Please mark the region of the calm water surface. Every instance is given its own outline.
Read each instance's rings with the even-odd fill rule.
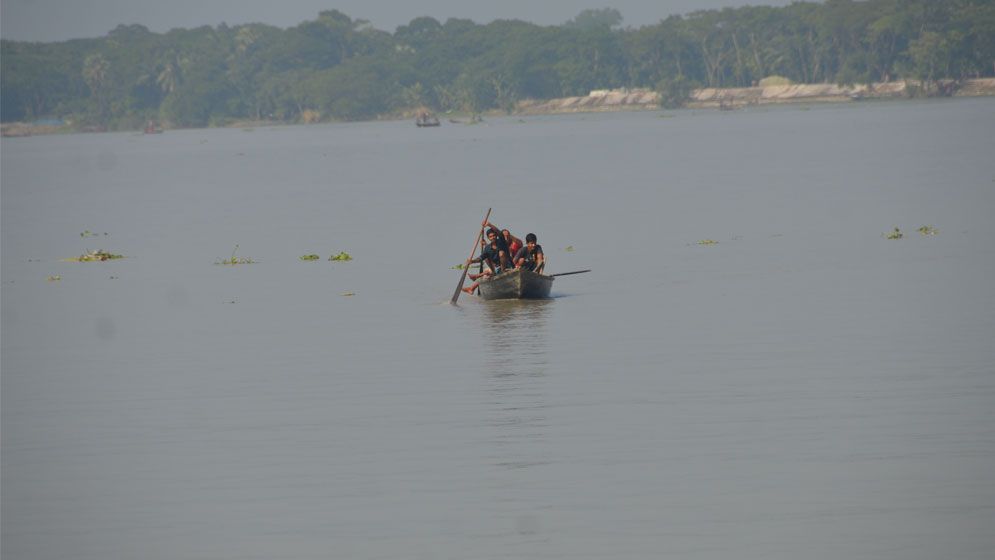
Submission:
[[[404,122],[3,139],[2,158],[2,550],[4,559],[278,559],[379,558],[988,559],[995,548],[995,234],[995,99],[768,108],[727,113],[690,111],[493,119],[482,125],[418,129]],[[448,302],[486,208],[498,225],[539,236],[554,273],[592,267],[590,274],[558,278],[548,302]],[[129,258],[105,263],[61,262],[88,249],[104,249]],[[220,267],[236,245],[254,264]],[[882,237],[896,225],[906,233],[900,241]],[[340,250],[353,254],[352,262],[328,262]],[[940,230],[934,237],[915,233],[924,224]]]

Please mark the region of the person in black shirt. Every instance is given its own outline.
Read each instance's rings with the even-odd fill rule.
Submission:
[[[483,262],[489,267],[479,275],[469,274],[469,278],[475,282],[470,286],[462,289],[465,293],[472,294],[479,284],[476,280],[484,276],[500,274],[502,271],[509,270],[511,266],[511,257],[509,256],[507,246],[500,232],[494,228],[487,230],[487,241],[482,249],[481,254],[478,258],[467,260],[465,266],[469,267],[471,264]]]
[[[514,257],[513,261],[516,268],[525,268],[530,271],[541,272],[544,266],[544,255],[541,245],[537,245],[537,237],[533,232],[526,235],[526,245],[519,250]]]

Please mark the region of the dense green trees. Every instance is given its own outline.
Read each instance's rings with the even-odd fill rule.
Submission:
[[[520,99],[582,95],[593,89],[624,87],[658,88],[673,103],[695,86],[750,86],[766,76],[781,75],[797,82],[859,83],[903,78],[930,82],[995,74],[995,0],[828,0],[823,3],[797,2],[783,8],[759,7],[700,11],[639,28],[621,28],[621,14],[615,9],[585,10],[561,26],[540,26],[520,21],[500,20],[484,25],[460,19],[417,18],[389,33],[335,10],[321,12],[315,19],[285,30],[262,24],[175,29],[160,35],[139,25],[119,26],[102,38],[53,43],[0,42],[0,119],[8,121],[60,116],[94,127],[134,128],[149,119],[163,119],[175,126],[203,126],[243,119],[368,119],[420,106],[474,112],[498,108],[510,111]]]

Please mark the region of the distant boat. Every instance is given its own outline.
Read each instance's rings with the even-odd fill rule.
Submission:
[[[163,129],[156,123],[150,120],[144,128],[144,134],[158,134],[163,133]]]
[[[481,116],[477,114],[473,114],[469,119],[462,120],[451,118],[448,119],[450,123],[457,124],[478,124],[484,122]]]
[[[416,126],[421,127],[436,127],[440,126],[440,122],[437,117],[432,114],[428,112],[422,112],[417,115],[416,121]]]
[[[550,276],[544,275],[521,268],[503,272],[495,276],[489,276],[480,279],[478,288],[480,297],[485,300],[510,299],[541,299],[548,298],[554,278]]]

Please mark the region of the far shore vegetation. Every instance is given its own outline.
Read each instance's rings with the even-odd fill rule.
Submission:
[[[783,7],[758,6],[698,11],[637,28],[623,26],[623,15],[613,8],[585,10],[560,26],[542,26],[518,20],[498,20],[484,25],[465,19],[419,17],[389,33],[336,10],[321,11],[316,18],[287,29],[261,24],[206,26],[155,33],[140,25],[120,25],[103,37],[51,43],[0,40],[0,119],[5,123],[26,122],[47,132],[123,130],[216,126],[253,126],[245,123],[308,123],[403,117],[425,110],[452,116],[514,111],[520,102],[587,95],[593,90],[638,89],[655,91],[664,107],[682,106],[695,88],[738,88],[755,86],[772,78],[790,83],[857,84],[905,80],[911,96],[950,95],[963,80],[995,76],[995,3],[990,0],[830,0],[820,3],[799,1]]]

